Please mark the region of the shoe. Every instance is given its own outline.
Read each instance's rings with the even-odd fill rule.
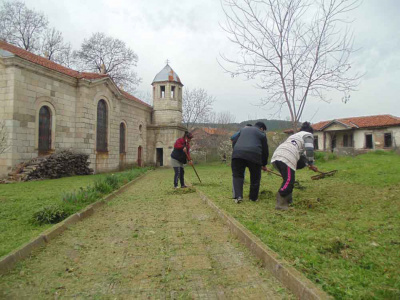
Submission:
[[[253,200],[254,199],[249,199],[253,202],[259,202],[259,199]]]
[[[241,197],[239,197],[235,199],[235,203],[238,204],[242,202],[243,200],[243,198]]]
[[[178,189],[178,186],[174,186],[174,189]]]
[[[182,188],[188,188],[188,186],[184,185],[182,186],[180,187]]]
[[[289,209],[288,196],[292,197],[291,196],[291,194],[286,196],[285,197],[281,196],[279,192],[277,192],[276,197],[276,205],[275,209],[278,210],[287,210]]]

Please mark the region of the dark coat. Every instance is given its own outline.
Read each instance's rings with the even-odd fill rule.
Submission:
[[[260,165],[263,166],[267,165],[268,161],[269,154],[268,145],[266,134],[256,127],[246,127],[241,129],[237,137],[234,138],[233,143],[233,150],[232,159],[238,158],[247,160]]]

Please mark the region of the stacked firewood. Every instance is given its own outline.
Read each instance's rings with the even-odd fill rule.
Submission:
[[[64,150],[49,156],[38,164],[37,167],[28,174],[25,180],[27,181],[32,180],[43,179],[47,178],[52,179],[70,176],[79,175],[88,175],[93,174],[93,169],[89,168],[90,161],[88,161],[89,155],[85,154],[77,153]]]

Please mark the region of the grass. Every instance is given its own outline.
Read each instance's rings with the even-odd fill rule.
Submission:
[[[302,188],[294,191],[294,209],[286,212],[281,212],[274,209],[276,192],[281,182],[280,178],[264,173],[260,190],[260,202],[254,203],[245,200],[241,205],[234,204],[231,198],[231,172],[229,166],[219,164],[209,165],[200,165],[196,167],[203,183],[199,184],[193,172],[187,172],[191,181],[217,203],[222,208],[228,212],[283,258],[336,299],[400,299],[400,204],[399,200],[400,186],[400,157],[394,153],[382,152],[375,152],[354,157],[344,157],[326,160],[322,157],[316,162],[319,169],[326,172],[337,168],[338,172],[335,176],[315,181],[309,179],[314,173],[306,169],[296,172],[296,180],[300,181]],[[249,175],[246,171],[245,193],[249,191]]]
[[[123,184],[128,182],[148,169],[143,168],[117,173],[115,175],[107,174],[101,174],[85,176],[77,176],[58,179],[7,184],[0,185],[0,257],[5,255],[28,241],[53,225],[34,221],[33,217],[35,213],[42,212],[49,214],[49,209],[53,214],[56,209],[58,212],[60,207],[69,214],[76,212]],[[86,194],[91,196],[89,198],[85,198]]]

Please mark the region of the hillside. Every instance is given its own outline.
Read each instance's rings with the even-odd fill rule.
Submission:
[[[196,127],[207,127],[218,128],[222,127],[231,130],[235,131],[241,129],[239,128],[243,128],[246,124],[250,124],[254,125],[257,122],[263,122],[266,124],[268,132],[269,131],[281,131],[286,129],[291,128],[291,123],[290,121],[278,120],[257,119],[255,120],[249,120],[238,123],[234,123],[224,124],[223,125],[214,123],[210,123],[196,124]]]

